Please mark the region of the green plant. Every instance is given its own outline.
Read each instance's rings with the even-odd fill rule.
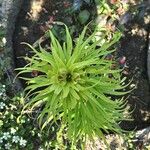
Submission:
[[[134,142],[135,138],[136,140],[136,135],[135,131],[132,131],[128,132],[128,133],[124,135],[124,139],[129,150],[130,148],[131,150],[136,149]]]
[[[85,38],[87,27],[85,27],[83,31],[75,43],[73,42],[68,29],[65,25],[66,29],[66,42],[64,42],[62,46],[54,36],[52,32],[48,31],[51,40],[50,45],[51,51],[48,51],[39,44],[39,48],[37,49],[26,43],[35,54],[32,58],[26,57],[25,58],[29,63],[28,65],[22,68],[17,68],[21,72],[18,74],[27,73],[31,73],[34,69],[39,75],[38,76],[22,79],[27,80],[28,85],[26,89],[28,92],[27,96],[30,95],[30,99],[25,106],[24,109],[29,108],[32,110],[37,108],[40,109],[39,124],[42,125],[42,129],[47,125],[51,126],[54,122],[63,126],[63,132],[73,145],[77,143],[81,139],[83,143],[88,138],[93,139],[94,136],[98,136],[105,140],[103,133],[103,131],[108,132],[108,130],[120,133],[121,131],[118,122],[124,119],[124,102],[122,99],[112,100],[112,95],[116,96],[125,94],[128,92],[121,92],[127,85],[123,85],[124,81],[120,76],[120,70],[116,69],[112,69],[112,66],[115,62],[106,59],[106,56],[115,50],[110,50],[115,43],[119,40],[121,34],[118,32],[115,33],[111,41],[107,41],[105,36],[91,44],[95,35],[95,31],[89,38]],[[97,48],[97,44],[105,40],[101,46]]]
[[[37,123],[36,118],[34,115],[30,116],[26,114],[21,115],[22,107],[23,109],[24,100],[22,96],[16,96],[12,98],[9,97],[6,92],[6,86],[0,83],[0,150],[18,150],[22,149],[27,150],[31,150],[36,149],[40,150],[44,149],[53,148],[52,144],[56,141],[53,137],[55,135],[56,127],[54,126],[48,133],[46,127],[45,130],[41,133],[40,127],[39,129]],[[49,133],[50,134],[52,135],[50,137]]]

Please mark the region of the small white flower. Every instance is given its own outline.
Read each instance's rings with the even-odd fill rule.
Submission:
[[[8,143],[6,144],[5,145],[5,149],[9,150],[11,146],[12,145]]]
[[[40,147],[38,150],[44,150],[44,149]]]
[[[6,93],[3,93],[1,96],[4,101],[8,98],[7,97]]]
[[[14,135],[16,133],[16,129],[12,128],[9,130],[11,130],[10,133]]]
[[[20,146],[21,146],[25,147],[27,142],[28,141],[24,140],[21,136],[20,142]]]
[[[38,133],[38,137],[41,137],[41,135],[42,134]]]
[[[4,88],[7,86],[3,85],[1,86]]]
[[[4,102],[7,98],[8,97],[3,97]]]
[[[5,109],[3,108],[7,105],[5,103],[1,102],[0,103],[0,109]]]
[[[7,140],[7,139],[11,137],[9,133],[10,132],[4,132],[3,135],[3,139]]]
[[[12,143],[18,143],[20,140],[19,136],[13,136],[12,141]]]
[[[2,41],[5,46],[6,43],[6,38],[2,38]]]
[[[0,143],[3,143],[3,139],[4,138],[0,137]]]

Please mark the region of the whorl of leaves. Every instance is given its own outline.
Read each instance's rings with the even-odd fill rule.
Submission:
[[[65,126],[65,131],[67,135],[68,139],[75,142],[82,137],[90,137],[99,136],[104,139],[103,131],[108,132],[108,130],[116,132],[121,132],[118,122],[124,119],[124,104],[123,100],[112,100],[111,96],[115,95],[115,96],[127,94],[125,92],[121,92],[127,85],[123,85],[124,79],[120,79],[120,70],[111,69],[114,62],[106,59],[106,56],[114,51],[109,49],[120,39],[120,32],[115,33],[111,41],[103,43],[101,47],[97,47],[97,44],[104,40],[105,36],[99,40],[92,43],[95,33],[85,39],[85,35],[87,28],[86,26],[76,42],[74,44],[67,26],[65,26],[66,30],[66,41],[61,45],[59,41],[54,37],[53,33],[49,30],[51,52],[46,49],[42,48],[40,44],[38,49],[28,44],[27,44],[35,54],[32,58],[26,57],[25,59],[30,62],[27,66],[18,69],[21,73],[30,73],[34,70],[40,72],[39,76],[28,78],[24,78],[28,84],[26,91],[31,92],[30,101],[25,105],[25,109],[29,108],[34,109],[40,106],[42,110],[39,116],[39,122],[42,127],[49,126],[58,120]]]

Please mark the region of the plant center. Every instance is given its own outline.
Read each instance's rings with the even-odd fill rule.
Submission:
[[[71,82],[72,80],[72,74],[70,72],[64,71],[66,72],[61,72],[58,76],[58,80],[60,81],[67,82]]]
[[[69,82],[72,80],[72,74],[71,73],[67,73],[66,76],[66,81]]]

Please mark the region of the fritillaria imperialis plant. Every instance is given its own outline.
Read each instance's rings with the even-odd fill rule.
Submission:
[[[114,51],[109,49],[120,39],[120,32],[115,33],[111,41],[104,41],[100,48],[96,46],[107,37],[103,36],[99,41],[92,42],[95,36],[95,32],[85,39],[86,26],[81,34],[75,42],[72,39],[68,27],[65,26],[66,30],[66,41],[62,44],[57,40],[51,31],[48,31],[50,39],[50,52],[39,44],[37,49],[32,46],[27,44],[35,54],[32,58],[26,57],[24,58],[29,61],[28,65],[22,68],[19,68],[21,74],[24,73],[31,73],[33,70],[41,73],[37,76],[29,78],[24,78],[27,82],[28,86],[26,88],[30,99],[25,106],[24,109],[31,108],[31,110],[38,108],[42,109],[39,116],[39,122],[43,129],[46,125],[50,125],[58,122],[63,126],[65,134],[70,141],[76,143],[80,139],[92,138],[98,136],[104,139],[103,132],[107,132],[110,130],[116,132],[121,132],[118,122],[124,119],[124,104],[123,100],[112,100],[112,96],[124,95],[126,93],[121,91],[127,86],[123,85],[124,79],[120,78],[120,69],[112,69],[113,61],[106,59],[106,56]]]

